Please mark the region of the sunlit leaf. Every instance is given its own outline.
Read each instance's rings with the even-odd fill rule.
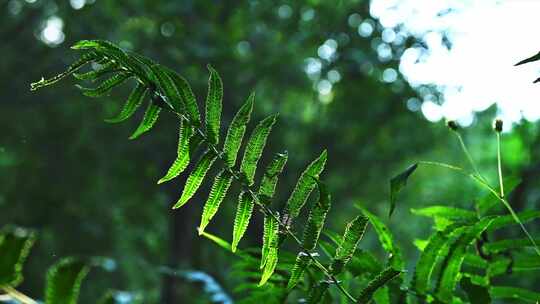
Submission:
[[[178,140],[177,153],[177,157],[172,164],[168,170],[165,176],[160,179],[157,183],[160,184],[168,181],[175,178],[185,170],[188,165],[190,161],[190,155],[192,154],[191,147],[197,144],[191,140],[193,138],[194,128],[186,123],[183,119],[180,123]]]
[[[258,162],[261,156],[263,151],[266,144],[267,138],[271,131],[272,127],[276,121],[277,115],[273,115],[264,119],[256,126],[251,135],[246,146],[240,170],[245,176],[250,184],[253,184],[255,172],[256,172]]]
[[[327,152],[325,149],[320,155],[320,156],[307,166],[307,167],[303,172],[298,180],[296,185],[287,202],[287,209],[290,217],[294,218],[298,216],[307,199],[314,188],[315,188],[316,184],[315,180],[312,178],[318,178],[321,173],[324,169],[326,163],[327,157]]]
[[[390,261],[394,268],[399,269],[403,269],[404,264],[401,251],[394,240],[392,235],[390,231],[387,226],[383,223],[381,219],[363,208],[360,208],[365,216],[367,217],[374,228],[378,236],[380,242],[383,247],[390,255]]]
[[[189,84],[186,79],[185,79],[177,73],[171,70],[168,70],[167,73],[170,78],[173,82],[176,87],[176,89],[182,100],[184,105],[191,124],[195,126],[199,126],[201,120],[197,102],[194,94]]]
[[[150,101],[146,110],[143,118],[141,122],[137,128],[134,132],[129,138],[131,140],[138,138],[141,135],[149,131],[154,125],[158,119],[162,108],[155,104],[153,100]]]
[[[233,177],[227,170],[224,169],[215,177],[214,182],[211,188],[209,196],[203,209],[203,212],[199,229],[199,234],[201,234],[209,223],[218,210],[221,203],[225,197],[230,186],[232,181]]]
[[[253,210],[254,206],[254,201],[250,194],[246,192],[242,192],[239,197],[237,209],[235,218],[234,222],[232,246],[231,251],[235,252],[240,241],[244,235],[248,227]]]
[[[365,232],[368,223],[368,219],[365,215],[361,214],[347,224],[345,231],[343,235],[342,240],[337,249],[330,268],[332,273],[337,274],[341,273],[344,267],[349,261],[352,257],[357,247]]]
[[[235,164],[239,148],[240,148],[247,125],[250,119],[253,107],[254,97],[254,92],[248,98],[244,104],[239,110],[234,117],[229,127],[224,143],[223,149],[224,153],[224,157],[229,167],[233,167]]]
[[[263,230],[263,245],[261,251],[261,260],[260,269],[264,268],[264,267],[267,262],[269,253],[270,253],[270,248],[274,241],[277,241],[278,237],[279,229],[279,224],[277,220],[271,215],[265,215],[264,219]]]
[[[211,150],[207,150],[202,156],[191,173],[186,182],[181,196],[177,203],[173,206],[173,210],[181,207],[188,202],[190,198],[194,195],[199,188],[203,181],[208,171],[216,159],[217,157]]]
[[[208,92],[206,100],[206,130],[208,134],[208,138],[211,143],[216,144],[219,142],[222,105],[223,93],[223,84],[221,78],[216,70],[209,64],[207,67],[210,73],[208,84]]]
[[[261,202],[265,204],[270,204],[271,200],[274,195],[275,190],[279,177],[283,170],[288,158],[287,152],[286,151],[282,153],[276,153],[274,158],[266,168],[259,187],[258,195]]]

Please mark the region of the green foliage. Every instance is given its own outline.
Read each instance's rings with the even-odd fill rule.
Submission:
[[[241,257],[234,271],[234,276],[246,280],[235,291],[250,293],[245,302],[285,303],[297,290],[304,293],[309,303],[330,302],[336,299],[366,304],[373,299],[378,303],[404,303],[408,293],[421,301],[443,303],[463,302],[464,293],[471,302],[489,303],[491,299],[506,298],[535,299],[536,293],[513,288],[491,286],[492,278],[513,271],[530,271],[538,266],[538,260],[525,253],[511,255],[525,247],[538,248],[523,224],[540,216],[539,211],[526,211],[516,214],[503,195],[490,186],[478,172],[469,173],[458,167],[441,163],[419,162],[447,168],[465,174],[507,207],[510,215],[484,215],[493,209],[491,203],[477,202],[476,212],[444,205],[413,209],[413,213],[435,219],[436,227],[429,239],[419,246],[422,251],[409,285],[402,275],[405,265],[401,251],[387,225],[379,217],[362,208],[361,214],[347,224],[343,236],[323,228],[331,205],[329,190],[319,179],[326,165],[327,155],[326,149],[302,171],[281,213],[272,209],[272,202],[279,178],[287,161],[287,153],[277,154],[268,165],[255,190],[257,168],[277,116],[273,115],[264,119],[255,127],[246,143],[242,161],[237,170],[236,161],[253,109],[255,94],[251,94],[230,123],[222,148],[219,147],[223,93],[223,83],[217,71],[208,65],[210,73],[205,112],[205,125],[203,129],[196,99],[187,81],[175,72],[144,57],[124,50],[109,42],[97,40],[86,40],[76,44],[73,48],[85,51],[79,60],[58,76],[32,84],[31,90],[53,84],[91,62],[102,64],[101,70],[76,75],[78,79],[97,80],[104,74],[113,74],[94,89],[84,89],[85,95],[95,97],[105,94],[128,78],[134,78],[137,84],[118,116],[108,121],[119,122],[132,116],[148,93],[151,97],[143,120],[131,138],[135,138],[152,129],[162,110],[178,118],[179,130],[177,157],[159,184],[176,177],[187,169],[201,144],[205,149],[189,174],[181,195],[173,208],[179,208],[188,202],[198,190],[215,164],[217,173],[202,212],[199,234]],[[73,303],[77,296],[80,281],[87,271],[84,264],[63,261],[50,272],[48,286],[57,286],[64,300],[50,303]],[[231,244],[205,230],[221,206],[234,181],[240,189]],[[259,210],[264,218],[262,246],[256,249],[240,249],[239,244],[248,229],[254,210]],[[357,248],[370,222],[389,258],[380,258],[367,251]],[[488,235],[499,229],[518,223],[527,236],[528,244],[522,240],[511,244],[509,240],[491,243]],[[390,217],[395,210],[397,197],[419,165],[415,164],[390,180]],[[310,207],[302,238],[297,237],[291,221],[298,218],[305,204]],[[293,255],[280,246],[287,240],[296,242],[297,250]],[[307,202],[316,186],[319,191],[319,199],[310,206]],[[468,267],[472,265],[485,271],[474,274]],[[327,259],[320,258],[316,248],[321,248]],[[321,239],[321,234],[331,240]],[[474,243],[476,251],[470,250]]]

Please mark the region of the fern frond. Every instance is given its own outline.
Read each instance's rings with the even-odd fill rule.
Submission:
[[[180,95],[176,86],[170,76],[170,73],[174,73],[171,70],[159,64],[154,64],[151,68],[157,81],[157,85],[160,91],[163,93],[165,102],[167,102],[171,108],[180,113],[184,113],[186,107],[184,101]]]
[[[114,117],[109,119],[105,119],[106,122],[111,123],[118,123],[124,121],[133,115],[142,103],[143,102],[147,92],[147,88],[141,83],[137,83],[137,86],[133,89],[123,107],[121,111]]]
[[[175,209],[182,207],[196,192],[200,186],[205,177],[207,172],[215,161],[217,157],[212,150],[207,150],[201,157],[201,158],[188,178],[185,185],[181,196],[177,203],[172,207]]]
[[[210,193],[203,210],[201,221],[199,228],[199,235],[202,233],[211,220],[218,210],[221,203],[225,197],[230,186],[232,181],[233,177],[226,169],[223,169],[215,178],[214,182],[211,188]]]
[[[389,253],[391,265],[396,269],[403,269],[404,263],[401,251],[394,240],[393,236],[390,231],[388,227],[384,224],[380,218],[371,213],[367,210],[363,208],[360,208],[365,216],[367,216],[376,233],[383,248]]]
[[[290,197],[287,202],[287,207],[288,213],[291,218],[296,218],[299,214],[301,209],[304,205],[309,195],[317,184],[312,178],[317,178],[321,174],[324,169],[327,158],[327,152],[328,151],[324,150],[317,159],[310,163],[303,173],[301,175]]]
[[[72,258],[65,258],[50,268],[47,274],[46,282],[45,303],[48,304],[76,304],[78,298],[81,284],[83,279],[85,278],[89,271],[89,267],[83,261]]]
[[[277,239],[275,239],[269,249],[269,252],[266,261],[261,279],[258,285],[259,287],[264,285],[271,277],[274,272],[278,262],[278,244]]]
[[[254,93],[252,93],[236,114],[233,119],[229,127],[224,143],[223,149],[224,153],[224,157],[229,167],[234,167],[239,149],[241,145],[246,129],[246,126],[250,120],[252,109],[253,111]]]
[[[232,252],[235,252],[239,243],[246,231],[253,211],[254,206],[254,202],[252,196],[247,192],[243,191],[240,195],[235,218],[234,223],[233,235],[232,248],[231,247]]]
[[[359,242],[362,238],[367,226],[368,222],[368,218],[363,214],[358,216],[350,222],[347,225],[344,233],[341,242],[336,250],[330,269],[333,274],[339,274],[352,257],[357,247]]]
[[[141,122],[137,128],[134,132],[129,138],[131,140],[138,138],[141,135],[149,131],[153,127],[155,123],[158,119],[162,108],[155,103],[154,100],[151,100],[148,105],[143,118]]]
[[[101,83],[98,87],[94,88],[86,88],[79,85],[75,85],[82,91],[82,94],[88,97],[100,97],[108,93],[115,87],[121,84],[129,79],[133,75],[128,72],[119,72]]]
[[[65,71],[51,78],[47,79],[42,78],[41,80],[37,82],[31,83],[31,91],[33,91],[43,87],[51,85],[70,75],[81,68],[85,65],[91,62],[102,58],[102,56],[96,52],[88,52],[90,53],[83,54],[80,59],[79,59],[68,67]]]
[[[178,138],[177,157],[172,164],[165,175],[156,183],[160,184],[166,182],[176,177],[183,172],[188,165],[190,161],[190,156],[192,153],[190,147],[195,144],[191,140],[195,129],[183,120],[180,121],[179,133]]]
[[[196,98],[187,80],[174,71],[168,70],[168,75],[172,80],[179,94],[183,101],[187,113],[191,123],[195,126],[199,126],[201,122],[200,115]]]
[[[310,257],[309,256],[310,253],[300,252],[297,256],[295,263],[291,271],[291,272],[287,285],[287,290],[292,290],[298,283],[302,277],[305,270],[309,265],[311,261]]]
[[[277,115],[273,115],[264,119],[256,126],[251,135],[246,146],[240,170],[243,173],[250,185],[254,183],[254,176],[256,171],[257,165],[266,144],[267,138],[271,131],[272,127],[276,121]]]
[[[0,286],[4,285],[8,286],[15,287],[21,283],[23,279],[23,274],[22,270],[23,264],[27,257],[35,241],[35,234],[31,231],[17,227],[4,228],[0,232]]]
[[[206,100],[206,130],[208,134],[208,139],[212,144],[216,144],[219,142],[220,130],[221,115],[222,109],[223,89],[223,85],[222,80],[220,76],[216,70],[209,64],[207,67],[210,73],[210,76],[208,82],[208,92]]]

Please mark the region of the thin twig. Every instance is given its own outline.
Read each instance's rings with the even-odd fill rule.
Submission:
[[[5,285],[1,285],[0,288],[2,290],[14,299],[15,299],[23,304],[37,304],[38,302],[26,295],[21,292],[10,286]]]

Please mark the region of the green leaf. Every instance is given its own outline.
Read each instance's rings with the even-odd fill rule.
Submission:
[[[489,292],[487,288],[473,283],[469,277],[463,277],[460,282],[461,286],[466,293],[470,303],[481,304],[491,304],[491,298]]]
[[[416,215],[435,218],[442,218],[448,220],[452,222],[474,222],[478,219],[475,212],[468,210],[453,207],[443,206],[431,206],[426,208],[416,209],[411,209],[411,212]]]
[[[456,285],[460,278],[459,274],[465,257],[467,248],[482,232],[486,230],[493,221],[493,218],[489,217],[481,220],[475,225],[468,227],[466,233],[462,234],[450,247],[449,255],[446,257],[441,276],[437,290],[437,298],[446,303],[450,303],[453,298],[453,292]]]
[[[390,180],[390,204],[389,217],[391,216],[396,206],[397,196],[401,190],[405,187],[408,179],[411,175],[417,168],[419,164],[413,164],[403,172],[397,175]]]
[[[378,236],[380,242],[382,246],[390,255],[390,261],[394,268],[399,269],[403,269],[404,265],[402,254],[400,248],[396,244],[390,231],[386,225],[381,221],[381,219],[363,208],[359,207],[362,211],[365,216],[367,217],[374,228]]]
[[[235,218],[234,222],[233,237],[232,246],[231,248],[232,252],[235,252],[239,243],[246,231],[253,211],[254,205],[253,199],[249,193],[243,191],[240,195]]]
[[[490,242],[483,244],[483,248],[487,254],[491,254],[517,249],[521,249],[527,247],[535,247],[528,238],[523,238],[519,239],[510,239]],[[540,238],[536,238],[535,242],[540,243]]]
[[[273,198],[275,190],[279,177],[282,172],[285,165],[287,161],[288,157],[287,151],[281,153],[276,153],[275,157],[266,168],[259,187],[258,195],[261,202],[267,205],[271,203],[271,199]]]
[[[259,287],[264,285],[270,278],[274,272],[277,265],[278,259],[278,245],[277,238],[272,242],[274,243],[270,246],[268,255],[266,261],[261,279],[258,285]]]
[[[210,73],[208,84],[208,92],[206,100],[206,129],[208,134],[208,138],[211,143],[216,144],[219,142],[220,129],[221,115],[222,109],[223,89],[223,85],[222,80],[217,71],[209,64],[207,67]]]
[[[439,258],[442,258],[447,255],[448,248],[444,248],[451,234],[455,235],[454,231],[462,226],[456,224],[448,227],[443,231],[438,231],[430,237],[426,246],[422,252],[417,263],[413,281],[415,286],[416,291],[422,294],[426,293],[430,287],[429,283]],[[460,234],[463,230],[462,228],[459,232]]]
[[[231,251],[231,247],[232,248],[230,243],[214,235],[203,231],[200,235],[201,235],[212,241],[219,246],[227,251]]]
[[[278,240],[279,224],[277,220],[271,215],[265,215],[264,219],[263,230],[263,245],[261,251],[261,258],[260,269],[264,268],[264,267],[267,262],[270,251],[270,247],[272,246],[273,242]]]
[[[516,299],[528,303],[538,303],[540,300],[540,293],[539,293],[524,289],[515,287],[499,286],[492,286],[490,289],[491,298],[496,299]]]
[[[167,102],[172,109],[179,113],[185,113],[185,105],[183,100],[176,86],[171,78],[169,73],[174,73],[172,70],[159,64],[155,64],[151,66],[154,77],[157,82],[157,86],[164,97],[163,99]]]
[[[192,137],[193,139],[194,128],[183,120],[181,120],[180,123],[178,141],[177,153],[177,157],[172,164],[168,170],[165,176],[160,179],[157,183],[160,184],[168,181],[175,178],[184,171],[189,164],[190,160],[190,155],[192,154],[192,150],[191,146],[197,144],[191,141]]]
[[[368,221],[368,217],[361,214],[347,224],[345,231],[342,238],[341,242],[336,250],[330,269],[333,274],[339,274],[352,257],[359,243],[363,236],[367,227]]]
[[[490,226],[489,225],[488,231],[492,231],[506,227],[512,225],[518,224],[512,215],[505,215],[503,216],[501,215],[496,218]],[[533,220],[540,217],[540,211],[534,210],[529,210],[516,214],[520,221],[523,223]]]
[[[91,62],[102,58],[102,56],[96,52],[89,52],[82,55],[81,58],[76,61],[67,68],[66,71],[59,74],[51,78],[47,79],[42,78],[41,80],[37,82],[31,83],[31,91],[34,91],[40,88],[51,85],[57,82],[75,72],[81,68],[85,65]]]
[[[224,157],[229,167],[234,167],[239,149],[241,145],[245,131],[246,131],[246,126],[250,120],[251,114],[253,108],[254,96],[255,96],[253,92],[248,98],[244,104],[239,110],[234,117],[229,127],[224,143],[223,149],[224,153]]]
[[[264,119],[256,126],[251,135],[246,146],[240,170],[246,177],[250,185],[253,184],[255,172],[256,172],[257,164],[261,156],[263,151],[266,144],[267,138],[271,131],[272,127],[276,121],[277,115],[273,115]]]
[[[158,119],[162,108],[155,104],[153,100],[151,100],[148,105],[143,118],[141,122],[137,128],[134,132],[129,138],[131,140],[138,138],[141,135],[149,131],[153,127],[155,123]]]
[[[487,193],[481,198],[476,202],[476,207],[480,215],[486,215],[490,211],[497,207],[503,207],[499,199],[495,198],[492,193]],[[506,194],[507,198],[515,188],[521,183],[521,179],[518,177],[512,176],[504,178],[504,187]]]
[[[95,81],[101,77],[107,74],[116,72],[120,72],[121,70],[116,62],[108,61],[100,65],[99,69],[90,71],[85,73],[73,73],[73,77],[79,80],[86,80]]]
[[[98,87],[94,88],[86,88],[79,85],[76,85],[82,92],[84,96],[91,97],[100,97],[108,93],[115,87],[121,84],[130,78],[133,74],[126,72],[119,72],[102,82]]]
[[[65,258],[49,269],[47,273],[45,297],[45,304],[73,304],[77,303],[77,299],[79,294],[81,283],[89,271],[89,267],[82,261],[72,258]]]
[[[142,103],[143,102],[147,92],[147,88],[142,84],[138,83],[136,87],[132,91],[121,111],[118,115],[113,118],[105,119],[106,122],[111,123],[118,123],[123,121],[131,117]]]
[[[327,158],[327,152],[325,149],[320,155],[320,156],[307,166],[307,167],[303,172],[298,180],[296,185],[287,202],[287,207],[288,213],[291,218],[296,218],[299,214],[301,209],[304,205],[307,199],[312,191],[315,187],[316,183],[313,178],[318,178],[324,169]]]
[[[399,275],[401,271],[388,267],[371,280],[364,289],[361,290],[360,294],[357,299],[357,303],[368,303],[371,299],[374,293],[380,288],[384,286]]]
[[[168,70],[167,73],[172,80],[179,94],[182,99],[186,109],[189,118],[191,123],[196,126],[200,126],[200,115],[196,98],[189,84],[186,79],[181,76],[177,73],[171,70]]]
[[[207,172],[215,161],[217,157],[211,150],[207,150],[203,155],[191,173],[187,180],[185,185],[181,196],[177,203],[172,208],[175,209],[182,207],[196,192],[202,183],[205,177]]]
[[[203,212],[199,229],[199,235],[202,233],[211,220],[218,210],[221,203],[225,197],[230,186],[232,181],[233,177],[227,170],[223,169],[215,178],[209,194],[209,196],[203,209]]]
[[[515,64],[515,66],[517,66],[528,63],[540,60],[540,52],[535,55],[527,58],[523,60],[522,60]]]
[[[7,285],[13,287],[15,287],[21,283],[23,279],[22,270],[24,262],[26,259],[35,240],[35,234],[32,232],[22,228],[16,227],[3,228],[0,232],[0,285]]]

